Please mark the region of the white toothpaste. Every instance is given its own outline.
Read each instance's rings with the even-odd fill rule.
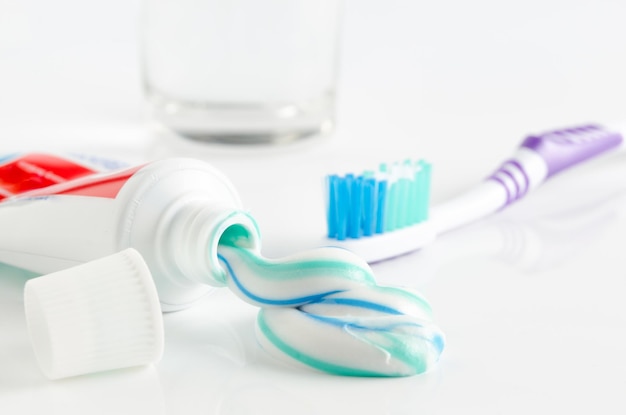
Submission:
[[[27,154],[0,158],[0,262],[42,273],[49,273],[93,260],[132,247],[141,253],[153,274],[163,311],[171,311],[184,308],[217,286],[225,286],[226,276],[217,258],[217,247],[222,237],[244,248],[256,248],[261,242],[256,222],[244,211],[236,191],[228,179],[208,164],[198,160],[179,158],[156,161],[137,167],[101,174],[87,164],[45,154]]]

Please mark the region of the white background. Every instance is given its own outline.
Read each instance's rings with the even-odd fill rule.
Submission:
[[[527,133],[590,122],[626,122],[626,2],[601,0],[462,1],[346,0],[338,99],[338,128],[331,137],[282,148],[238,149],[201,145],[156,131],[144,115],[136,38],[139,1],[0,0],[0,153],[31,149],[82,151],[134,161],[188,154],[211,161],[232,177],[248,209],[259,220],[267,255],[279,255],[324,233],[321,174],[406,157],[426,157],[434,164],[433,199],[439,202],[483,179],[507,157]],[[20,292],[28,275],[10,268],[0,268],[0,412],[8,414],[233,414],[352,413],[375,414],[626,413],[626,325],[624,248],[626,239],[626,156],[614,154],[558,176],[517,205],[484,221],[444,236],[429,249],[373,266],[379,282],[416,286],[433,304],[436,320],[447,334],[447,346],[437,370],[424,375],[400,379],[343,378],[285,367],[269,359],[255,343],[253,328],[256,310],[222,289],[189,310],[165,315],[166,347],[163,360],[155,366],[51,382],[40,374],[27,337]]]

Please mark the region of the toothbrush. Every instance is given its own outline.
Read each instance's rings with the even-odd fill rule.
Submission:
[[[419,249],[433,242],[438,235],[490,215],[521,199],[555,174],[620,146],[623,140],[622,135],[598,125],[586,125],[577,127],[555,130],[529,136],[523,141],[515,153],[492,174],[480,184],[456,197],[432,208],[432,215],[428,215],[430,172],[431,166],[423,161],[407,161],[390,165],[383,164],[377,172],[367,171],[360,175],[348,174],[344,176],[330,175],[326,177],[328,234],[325,244],[346,248],[354,252],[370,263],[381,261]]]

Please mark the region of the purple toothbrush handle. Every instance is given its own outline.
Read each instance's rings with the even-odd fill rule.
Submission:
[[[567,168],[619,146],[623,140],[622,135],[616,132],[608,131],[597,125],[584,126],[552,131],[538,135],[528,136],[520,146],[534,151],[544,159],[548,168],[547,178]]]

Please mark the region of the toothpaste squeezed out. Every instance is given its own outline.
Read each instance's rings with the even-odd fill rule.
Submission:
[[[0,261],[37,272],[48,273],[89,261],[132,247],[142,254],[154,278],[163,310],[172,311],[186,307],[216,286],[227,286],[243,300],[261,308],[257,320],[257,335],[261,344],[270,354],[290,362],[299,362],[309,367],[334,374],[354,376],[405,376],[426,372],[436,363],[443,349],[443,336],[432,320],[430,307],[422,297],[410,290],[378,286],[367,263],[348,251],[337,248],[320,248],[277,260],[266,259],[260,253],[260,237],[255,220],[241,209],[241,202],[231,183],[219,172],[201,161],[188,159],[168,159],[105,174],[86,164],[43,154],[29,154],[0,158]]]
[[[221,244],[218,249],[220,260],[228,271],[227,286],[243,300],[262,308],[258,314],[256,327],[257,337],[263,348],[272,355],[287,362],[298,362],[312,368],[337,375],[390,377],[415,375],[430,370],[437,362],[444,346],[444,336],[433,322],[430,306],[419,294],[408,289],[378,286],[367,263],[348,251],[337,248],[321,248],[304,252],[279,260],[267,260],[254,251]]]

